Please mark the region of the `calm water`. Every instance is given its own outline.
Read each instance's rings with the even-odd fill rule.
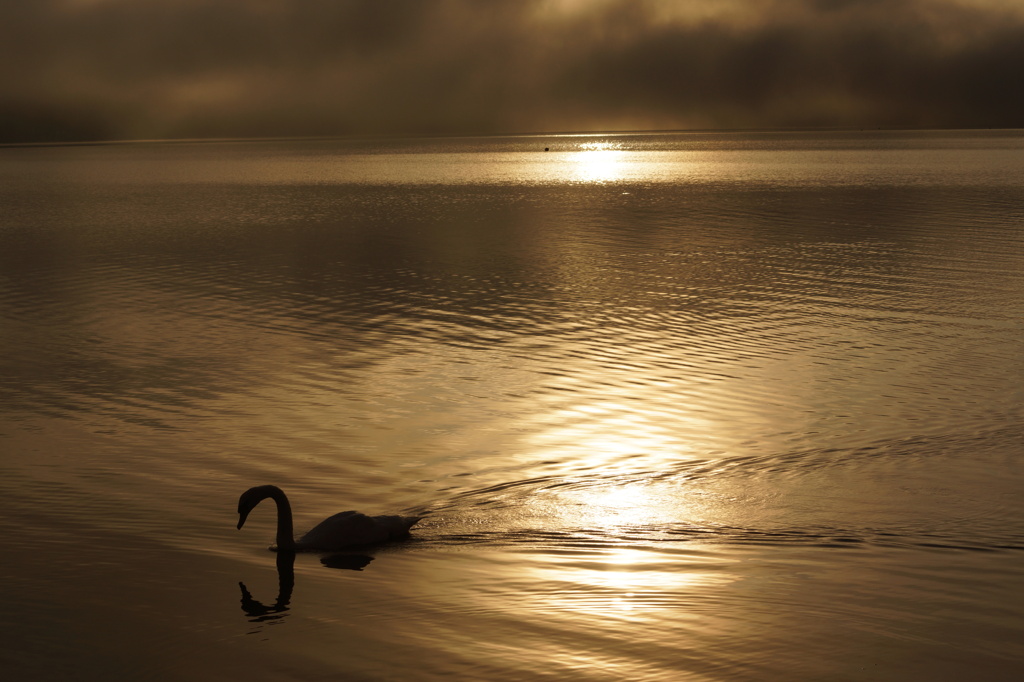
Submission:
[[[560,136],[354,142],[332,140],[0,148],[0,530],[4,607],[0,612],[0,664],[11,679],[280,680],[578,679],[583,680],[1018,680],[1024,660],[1024,132]],[[238,494],[261,483],[277,483],[290,494],[300,530],[339,510],[426,512],[413,540],[352,556],[298,555],[292,564],[265,550],[275,535],[272,506],[259,506],[241,532],[235,529]]]

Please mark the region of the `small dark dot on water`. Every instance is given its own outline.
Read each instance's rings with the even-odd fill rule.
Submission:
[[[549,151],[549,148],[548,147],[545,147],[544,151],[547,151],[545,152]]]

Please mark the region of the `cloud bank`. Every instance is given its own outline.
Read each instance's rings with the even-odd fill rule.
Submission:
[[[721,0],[715,3],[619,0],[0,0],[0,142],[305,135],[444,134],[586,130],[807,127],[1024,127],[1024,6],[1004,0]]]

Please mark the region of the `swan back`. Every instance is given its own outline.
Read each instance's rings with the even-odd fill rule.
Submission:
[[[422,518],[414,516],[370,516],[351,510],[336,514],[323,521],[303,536],[297,542],[297,548],[301,549],[333,551],[356,546],[378,544],[408,537],[410,528]]]

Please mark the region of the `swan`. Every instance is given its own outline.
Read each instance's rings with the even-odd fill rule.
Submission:
[[[417,516],[377,516],[371,517],[355,511],[345,511],[334,515],[321,522],[297,541],[294,539],[291,507],[286,495],[279,487],[272,485],[264,485],[251,488],[240,496],[238,504],[239,521],[236,528],[242,528],[249,513],[264,499],[271,498],[276,502],[278,516],[276,546],[270,548],[283,552],[310,551],[334,551],[354,546],[377,544],[408,537],[410,528],[423,517]]]

